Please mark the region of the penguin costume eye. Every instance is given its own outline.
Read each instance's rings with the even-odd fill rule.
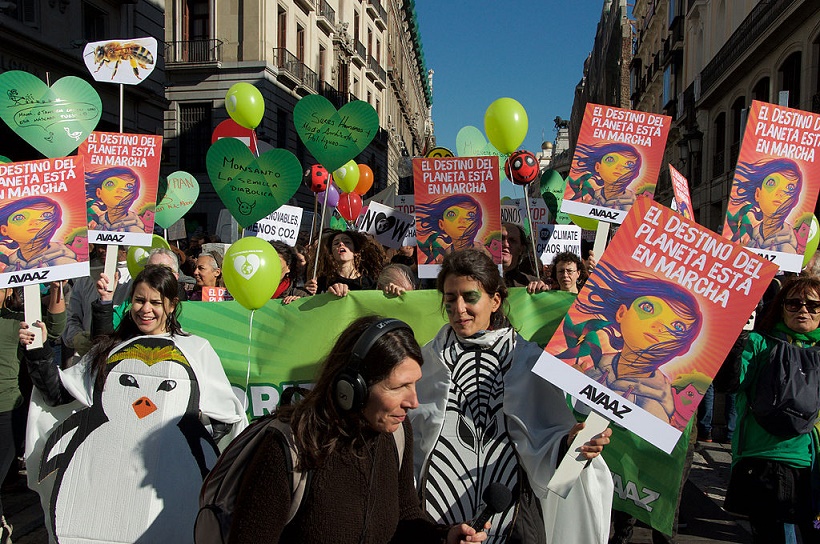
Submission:
[[[119,379],[120,385],[127,387],[134,387],[139,388],[139,385],[136,379],[132,375],[126,374],[122,374]]]
[[[176,388],[176,381],[168,379],[166,380],[165,380],[158,386],[157,391],[170,391]]]

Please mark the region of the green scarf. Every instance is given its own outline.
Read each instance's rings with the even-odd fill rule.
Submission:
[[[780,337],[800,347],[812,346],[820,343],[820,328],[814,330],[806,333],[800,333],[792,330],[786,326],[784,322],[780,321],[774,327],[773,335]]]

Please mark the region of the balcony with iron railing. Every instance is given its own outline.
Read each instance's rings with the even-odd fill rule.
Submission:
[[[386,71],[380,65],[377,59],[372,55],[368,57],[366,75],[367,73],[368,78],[378,84],[383,88],[386,81]]]
[[[381,4],[379,0],[368,0],[367,5],[367,10],[369,14],[373,17],[376,24],[382,31],[386,29],[387,16],[386,11]]]
[[[278,69],[280,76],[286,77],[296,84],[300,85],[317,94],[319,90],[318,79],[318,75],[308,67],[294,55],[286,49],[278,48],[273,48],[273,58],[274,66]]]
[[[223,42],[217,39],[201,39],[199,40],[175,41],[166,43],[165,59],[166,65],[179,64],[199,64],[218,63],[222,60],[221,55],[221,49]]]
[[[327,99],[338,109],[340,108],[349,102],[357,99],[353,94],[346,92],[340,91],[325,81],[319,83],[319,94]]]
[[[352,56],[352,61],[361,68],[365,65],[367,57],[367,50],[364,44],[357,39],[355,42],[355,55]]]
[[[326,0],[319,0],[316,23],[319,27],[328,34],[334,31],[335,24],[335,11]]]
[[[743,57],[755,41],[764,35],[766,31],[796,0],[771,0],[766,2],[759,2],[752,10],[715,56],[701,72],[701,84],[700,91],[702,97],[722,78],[729,74],[729,69],[733,63]]]

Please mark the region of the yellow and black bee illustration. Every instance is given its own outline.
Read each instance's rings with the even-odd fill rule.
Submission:
[[[114,69],[111,79],[114,79],[121,61],[128,61],[130,64],[137,79],[141,79],[138,68],[147,69],[149,64],[154,64],[154,58],[151,52],[145,47],[137,43],[132,42],[128,43],[123,43],[112,41],[96,47],[94,50],[94,61],[97,66],[97,72],[107,63],[114,62]]]

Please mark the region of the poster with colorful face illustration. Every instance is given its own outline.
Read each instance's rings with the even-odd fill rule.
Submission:
[[[628,429],[665,451],[670,453],[752,311],[778,269],[772,263],[646,197],[639,197],[545,350],[533,371],[620,425]]]
[[[621,224],[637,196],[653,197],[662,161],[671,120],[669,116],[591,104],[587,104],[560,210],[566,213]]]
[[[734,179],[722,232],[724,236],[775,262],[782,270],[797,272],[801,269],[813,213],[820,185],[820,164],[818,156],[820,141],[820,115],[757,101],[752,101],[734,175]]]
[[[687,219],[694,220],[693,209],[689,192],[688,181],[680,172],[671,165],[669,165],[669,170],[673,189],[675,206],[673,208]]]
[[[0,164],[0,287],[13,287],[85,276],[89,274],[83,164],[78,156],[42,160]]]
[[[88,138],[79,148],[78,153],[85,161],[86,200],[89,241],[95,244],[151,246],[154,223],[154,213],[157,193],[162,141],[162,136],[135,134],[92,132]]]
[[[498,157],[453,157],[449,158],[426,158],[413,160],[415,199],[416,235],[418,246],[419,278],[435,277],[446,254],[460,249],[475,248],[487,248],[497,265],[501,263],[500,196]]]

